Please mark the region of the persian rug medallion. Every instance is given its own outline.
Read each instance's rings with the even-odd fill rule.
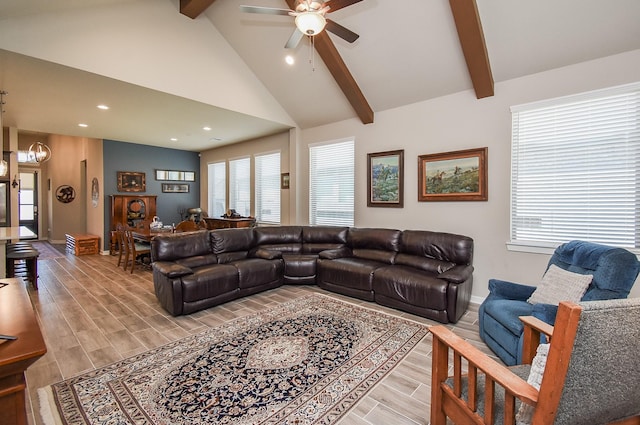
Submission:
[[[274,308],[228,322],[220,326],[142,354],[39,390],[45,424],[138,424],[169,425],[219,424],[241,425],[258,424],[334,424],[371,388],[397,364],[428,332],[427,326],[381,313],[321,295],[314,294],[285,303]]]

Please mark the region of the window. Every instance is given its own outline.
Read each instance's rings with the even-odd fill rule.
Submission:
[[[280,199],[281,195],[280,186],[280,167],[281,161],[280,156],[280,152],[255,156],[255,212],[257,221],[263,223],[269,223],[280,224]]]
[[[208,212],[211,217],[219,217],[226,213],[226,162],[219,162],[217,163],[208,164],[208,183],[209,193],[208,200],[209,198]]]
[[[354,226],[354,140],[349,140],[335,143],[309,146],[310,164],[309,168],[310,178],[309,196],[310,200],[310,225],[331,225]]]
[[[229,161],[229,208],[234,210],[242,216],[250,216],[251,212],[251,193],[250,170],[250,158],[248,157]]]
[[[553,247],[568,240],[577,239],[630,248],[638,248],[640,236],[638,231],[640,210],[638,185],[640,177],[640,83],[565,98],[512,107],[512,149],[511,248],[518,245],[544,247]]]

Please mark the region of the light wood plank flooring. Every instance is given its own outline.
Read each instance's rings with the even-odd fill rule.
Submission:
[[[117,257],[97,255],[76,257],[70,254],[62,258],[39,261],[39,291],[28,288],[48,349],[47,353],[27,370],[29,398],[28,411],[30,424],[41,424],[37,394],[39,388],[117,361],[237,318],[313,292],[329,293],[314,286],[286,286],[238,300],[187,316],[173,318],[160,307],[153,292],[152,274],[149,270],[136,269],[133,274],[116,267]],[[431,339],[429,335],[387,376],[340,421],[341,425],[428,424],[430,391]],[[479,338],[477,324],[477,305],[472,305],[463,318],[451,328],[487,353],[492,354]],[[436,322],[384,307],[331,293],[331,296],[381,311],[409,318],[431,326]]]

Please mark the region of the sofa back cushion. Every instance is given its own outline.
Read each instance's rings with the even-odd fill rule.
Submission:
[[[393,264],[397,252],[399,248],[399,244],[401,232],[398,230],[390,229],[350,228],[348,235],[348,245],[352,250],[354,257],[377,261],[386,263]]]
[[[346,245],[349,228],[347,227],[319,226],[306,226],[302,228],[302,240],[303,244],[302,249],[303,253],[308,254],[316,254],[322,251],[336,249],[338,249]]]
[[[226,263],[237,260],[247,258],[247,253],[253,246],[254,236],[252,228],[239,228],[237,229],[226,229],[214,230],[210,232],[210,238],[213,253],[217,255],[218,263]]]
[[[174,261],[183,258],[198,256],[205,256],[212,253],[209,241],[209,235],[207,231],[201,231],[197,232],[164,234],[156,236],[152,239],[151,246],[152,261]],[[212,261],[215,262],[215,256]]]
[[[455,265],[468,265],[472,264],[473,258],[473,239],[468,237],[449,233],[414,230],[404,230],[400,239],[400,253],[396,259],[396,263],[416,266],[420,268],[438,273],[441,273],[451,268]]]
[[[300,253],[302,250],[302,226],[279,226],[277,227],[259,227],[254,229],[254,244],[256,249],[266,249],[272,251],[279,251],[285,253]]]

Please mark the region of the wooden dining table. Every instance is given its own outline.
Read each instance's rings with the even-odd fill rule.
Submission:
[[[155,229],[143,228],[145,229],[137,228],[131,228],[131,233],[134,239],[142,242],[146,242],[150,243],[153,238],[158,235],[169,234],[173,233],[173,229]]]

